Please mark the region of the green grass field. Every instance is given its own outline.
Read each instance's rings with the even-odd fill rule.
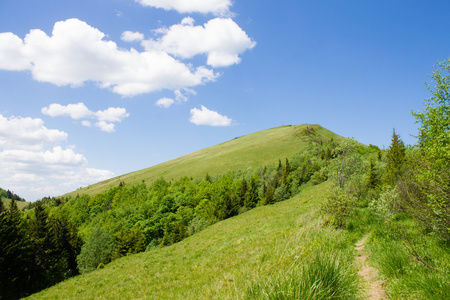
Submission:
[[[30,297],[30,299],[96,299],[100,298],[113,299],[246,299],[259,298],[264,299],[265,288],[282,290],[285,283],[270,285],[275,281],[285,278],[284,274],[292,274],[296,272],[306,272],[303,267],[310,264],[310,260],[318,254],[332,255],[340,260],[343,271],[355,274],[353,263],[353,243],[360,236],[322,226],[316,212],[329,188],[329,184],[325,183],[321,185],[305,188],[300,194],[289,200],[269,206],[259,207],[245,213],[218,223],[172,246],[160,248],[118,259],[102,269],[80,276],[75,277]],[[350,276],[351,283],[346,283],[355,295],[356,281]],[[353,296],[343,297],[352,300]]]
[[[302,132],[307,128],[314,128],[315,134],[313,137],[330,140],[330,139],[339,140],[343,138],[318,125],[305,125],[285,126],[265,130],[231,140],[227,142],[203,149],[164,163],[148,168],[113,178],[78,190],[63,196],[74,196],[84,194],[94,195],[107,190],[118,185],[122,180],[128,185],[132,185],[140,183],[144,180],[149,184],[162,177],[167,180],[178,179],[184,176],[190,176],[194,178],[203,177],[207,173],[214,175],[220,174],[230,171],[274,163],[296,153],[310,141]]]
[[[30,202],[16,201],[17,207],[18,205],[19,210],[21,210],[29,205]],[[8,208],[9,208],[11,200],[10,199],[2,198],[1,197],[1,201],[3,201],[5,207]]]

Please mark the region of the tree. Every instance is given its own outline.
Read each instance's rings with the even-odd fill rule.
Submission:
[[[450,165],[450,73],[450,58],[446,61],[439,62],[431,76],[432,82],[426,84],[429,90],[433,96],[425,101],[424,112],[412,112],[413,116],[416,117],[416,123],[420,123],[419,134],[419,145],[423,153],[427,157],[427,161],[431,166],[430,172],[434,173],[449,169]]]
[[[242,178],[241,184],[239,190],[239,203],[242,208],[244,205],[245,200],[245,196],[247,192],[247,182],[245,178]]]
[[[414,160],[408,167],[408,172],[400,184],[400,197],[411,214],[418,218],[428,228],[445,240],[450,240],[450,175],[448,171],[450,166],[450,58],[446,61],[438,62],[431,77],[432,81],[426,85],[433,96],[425,101],[424,112],[412,112],[420,126],[419,131],[419,152],[414,156]]]
[[[402,173],[402,169],[405,161],[405,151],[406,149],[404,144],[399,135],[397,135],[394,128],[392,136],[391,144],[386,154],[387,161],[386,172],[386,180],[387,184],[392,186],[396,184],[397,181],[400,177]]]
[[[48,213],[43,205],[41,201],[37,201],[34,210],[34,217],[30,221],[30,235],[32,240],[32,244],[34,257],[33,280],[35,290],[39,290],[45,288],[53,283],[51,278],[54,274],[54,270],[52,270],[56,263],[57,258],[55,254],[53,240],[50,234],[50,227],[48,221]]]
[[[91,232],[88,237],[85,244],[82,246],[81,251],[77,258],[78,266],[80,273],[84,274],[91,271],[96,269],[100,264],[106,264],[110,262],[112,253],[114,249],[114,238],[109,232],[102,229],[96,226]]]
[[[282,183],[285,185],[289,184],[288,183],[288,177],[291,171],[291,169],[288,158],[286,158],[285,167],[283,171]]]
[[[370,189],[371,189],[375,188],[378,183],[378,176],[374,161],[371,159],[370,161],[368,178],[367,179],[368,183],[367,184]]]
[[[33,262],[32,257],[30,241],[26,232],[24,221],[14,199],[11,199],[9,210],[6,210],[1,200],[0,203],[0,298],[7,299],[15,299],[26,295],[30,290],[30,279],[31,273],[30,268]]]
[[[245,197],[244,206],[250,209],[254,208],[258,202],[259,199],[258,194],[259,177],[257,173],[254,173],[254,174],[251,178],[250,182],[249,182]]]

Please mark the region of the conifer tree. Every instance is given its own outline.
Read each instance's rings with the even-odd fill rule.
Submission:
[[[287,185],[288,184],[287,179],[291,171],[291,170],[288,158],[286,158],[285,167],[283,173],[282,183],[285,185]]]
[[[245,200],[247,191],[247,182],[245,178],[242,178],[241,184],[239,190],[239,203],[242,208],[244,205]]]
[[[368,183],[368,187],[372,189],[377,185],[378,181],[378,176],[376,171],[375,164],[372,159],[370,161],[368,179],[367,178]]]
[[[248,208],[249,209],[254,208],[258,202],[258,191],[259,177],[257,173],[255,173],[252,177],[248,185],[248,187],[245,198],[244,206]]]
[[[32,264],[32,259],[30,246],[30,242],[26,233],[22,216],[14,200],[12,198],[8,212],[1,203],[0,206],[0,257],[0,292],[1,298],[8,299],[15,299],[26,295],[30,288],[30,267]]]
[[[404,144],[399,135],[397,135],[394,128],[392,136],[391,143],[386,155],[387,159],[386,174],[386,183],[390,185],[395,185],[398,179],[400,178],[405,160],[405,151],[406,149]]]

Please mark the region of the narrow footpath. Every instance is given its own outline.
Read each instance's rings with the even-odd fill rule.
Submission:
[[[377,279],[378,270],[372,267],[368,264],[368,260],[367,256],[365,252],[365,243],[369,235],[370,234],[366,234],[360,241],[355,244],[355,249],[358,253],[357,260],[360,267],[358,274],[363,280],[363,285],[365,289],[366,298],[370,300],[388,299],[388,297],[382,286],[382,281]]]

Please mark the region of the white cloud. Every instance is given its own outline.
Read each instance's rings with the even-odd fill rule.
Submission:
[[[174,99],[169,98],[165,97],[160,99],[156,102],[156,105],[162,108],[168,108],[174,104]]]
[[[84,165],[87,161],[83,155],[75,153],[72,149],[63,149],[59,146],[57,146],[52,149],[44,151],[38,151],[20,150],[22,149],[14,150],[3,150],[0,154],[0,161],[19,162],[25,164],[27,168],[31,165],[40,165],[45,164],[47,169],[48,168],[53,165]]]
[[[16,117],[7,118],[0,114],[0,148],[7,149],[24,149],[39,150],[43,149],[44,145],[50,143],[56,143],[62,141],[66,141],[68,134],[65,132],[54,129],[49,129],[45,127],[42,119],[39,119]]]
[[[172,98],[164,97],[160,99],[156,102],[156,106],[162,107],[163,108],[167,108],[171,107],[174,103],[178,103],[178,104],[186,102],[189,100],[189,96],[198,94],[194,91],[194,90],[186,88],[182,90],[175,90],[174,93],[175,99]]]
[[[110,171],[87,168],[88,162],[84,155],[76,152],[72,146],[64,147],[59,144],[67,141],[68,135],[62,131],[46,128],[43,121],[37,118],[7,117],[0,115],[0,183],[30,201],[50,195],[57,196],[76,189],[82,185],[92,184],[111,177],[115,175]]]
[[[220,126],[230,126],[233,120],[225,116],[221,115],[215,111],[210,110],[205,107],[202,104],[201,109],[194,108],[190,110],[191,115],[190,120],[190,122],[197,125]]]
[[[96,123],[95,126],[100,128],[101,130],[105,132],[109,132],[110,133],[115,131],[115,124],[104,121],[100,121]]]
[[[78,119],[91,117],[93,114],[85,105],[85,104],[80,102],[76,104],[70,104],[66,106],[61,105],[56,103],[51,104],[47,107],[42,108],[41,111],[44,115],[47,115],[52,117],[61,116],[69,116],[73,119],[77,120]]]
[[[90,121],[84,120],[81,122],[82,126],[89,127],[93,126],[92,125]]]
[[[95,115],[100,121],[117,122],[121,122],[122,120],[130,115],[126,110],[125,108],[115,107],[111,107],[104,110],[100,110],[95,113]]]
[[[213,71],[202,66],[194,68],[172,57],[165,52],[155,50],[140,52],[132,48],[128,50],[118,48],[115,42],[105,40],[105,34],[100,31],[77,19],[70,19],[55,23],[51,36],[38,29],[31,30],[23,40],[11,33],[0,33],[0,69],[9,70],[29,70],[35,80],[62,86],[68,85],[79,86],[89,81],[96,82],[102,88],[109,88],[115,93],[125,96],[132,96],[164,89],[172,90],[196,86],[216,79],[217,75]]]
[[[142,41],[142,44],[147,51],[162,51],[174,55],[183,59],[188,59],[201,54],[207,55],[207,64],[213,67],[224,67],[240,63],[241,59],[238,55],[252,48],[257,44],[231,19],[216,18],[209,21],[202,26],[194,26],[193,18],[185,18],[178,24],[173,25],[169,28],[160,29],[158,32],[163,33],[163,36],[156,40],[151,39]]]
[[[232,0],[135,0],[144,6],[148,6],[157,8],[161,8],[165,10],[175,10],[181,13],[191,13],[196,12],[205,14],[210,13],[217,15],[223,16],[227,16],[231,15],[230,10],[231,5],[232,7]]]
[[[80,102],[76,104],[69,104],[65,106],[55,103],[51,104],[47,107],[42,108],[41,111],[44,115],[47,115],[52,117],[63,116],[69,116],[73,119],[97,119],[96,127],[99,127],[102,131],[109,132],[115,132],[115,126],[114,122],[121,122],[122,120],[130,115],[125,108],[115,107],[111,107],[104,110],[98,110],[96,113],[90,110],[84,105],[86,104]],[[91,126],[91,122],[84,120],[80,123],[84,126],[89,127]]]
[[[8,32],[4,33],[0,33],[0,69],[9,70],[13,70],[17,71],[30,69],[31,65],[24,52],[24,48],[21,39],[12,33]]]
[[[142,41],[144,38],[144,34],[140,33],[141,32],[124,31],[121,36],[121,39],[126,42],[131,42]]]

